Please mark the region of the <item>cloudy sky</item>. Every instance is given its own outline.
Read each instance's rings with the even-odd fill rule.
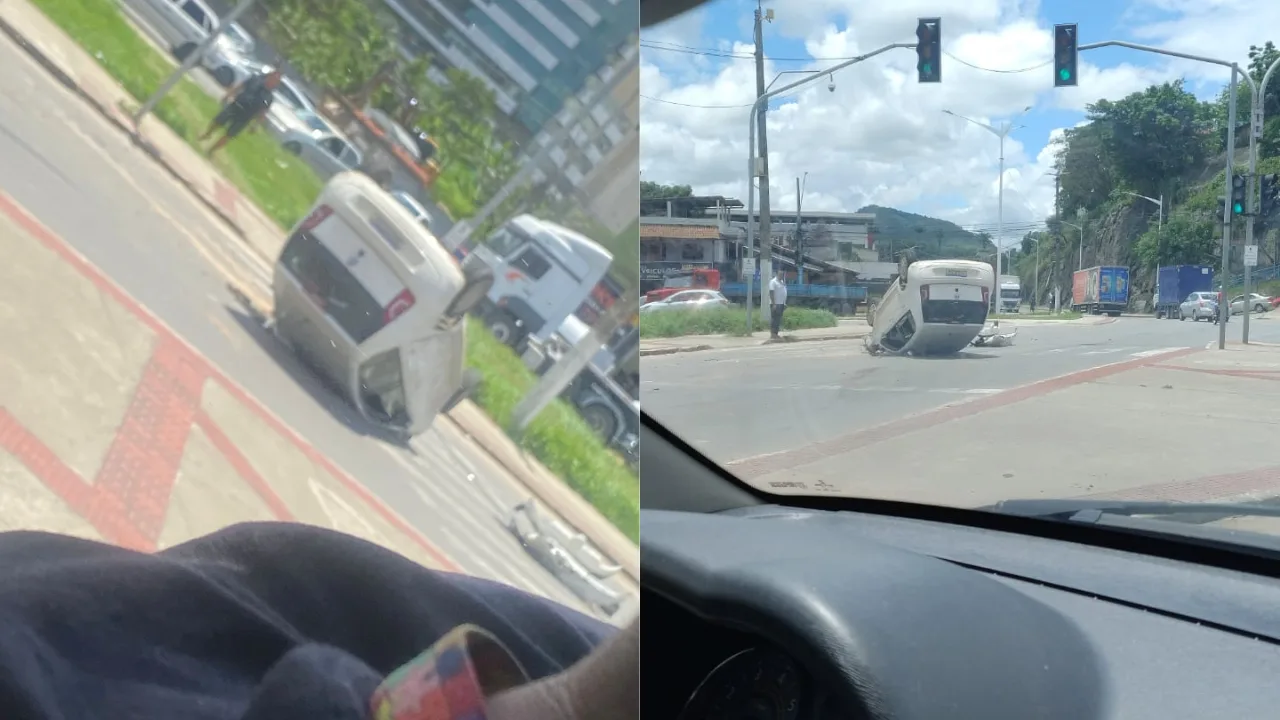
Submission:
[[[1280,3],[1261,0],[1045,0],[902,0],[884,5],[846,0],[810,0],[773,5],[776,18],[765,27],[766,84],[779,72],[823,68],[892,42],[913,42],[917,17],[942,17],[943,83],[922,86],[916,80],[914,51],[899,49],[837,72],[831,93],[826,75],[795,95],[774,101],[767,116],[774,208],[795,208],[795,178],[806,173],[805,208],[852,211],[871,203],[949,219],[967,228],[994,232],[997,218],[999,140],[993,133],[943,110],[995,126],[1012,119],[1017,127],[1005,142],[1004,215],[1009,242],[1052,211],[1051,142],[1062,130],[1082,122],[1085,105],[1100,98],[1117,99],[1159,81],[1184,77],[1201,97],[1212,98],[1228,79],[1226,68],[1113,47],[1081,53],[1080,87],[1056,90],[1052,85],[1052,28],[1055,23],[1079,23],[1080,43],[1121,40],[1246,63],[1248,47],[1272,39],[1264,28],[1280,28]],[[697,193],[733,197],[745,202],[749,106],[755,95],[751,40],[754,0],[711,0],[705,7],[642,33],[642,179],[662,183],[692,185]],[[787,73],[774,88],[805,76]]]

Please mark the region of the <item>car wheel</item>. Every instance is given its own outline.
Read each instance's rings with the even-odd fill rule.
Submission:
[[[1185,321],[1186,318],[1184,313],[1179,308],[1178,313],[1178,320],[1181,321]]]
[[[495,338],[504,344],[509,345],[515,333],[514,327],[509,321],[500,318],[491,320],[488,322],[488,328]]]
[[[173,51],[174,57],[180,61],[185,61],[196,48],[198,46],[194,43],[186,43],[177,47]]]
[[[1266,311],[1265,307],[1261,304],[1254,305],[1254,313],[1262,313]]]
[[[591,405],[580,410],[580,415],[590,428],[606,441],[612,439],[617,429],[617,420],[613,413],[607,408],[601,405]]]
[[[300,143],[291,141],[283,144],[283,149],[292,154],[296,155],[300,155],[302,150]]]
[[[223,66],[216,69],[213,74],[215,80],[221,87],[231,87],[235,82],[235,73],[229,66]]]

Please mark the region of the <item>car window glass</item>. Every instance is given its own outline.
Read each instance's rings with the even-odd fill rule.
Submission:
[[[182,5],[183,12],[194,21],[202,26],[206,26],[207,16],[203,9],[196,3],[189,0]]]
[[[528,248],[511,260],[511,264],[533,280],[537,280],[544,276],[550,268],[550,262],[533,248]]]
[[[336,158],[340,156],[345,147],[344,143],[339,138],[331,137],[320,141],[318,144],[324,151]]]

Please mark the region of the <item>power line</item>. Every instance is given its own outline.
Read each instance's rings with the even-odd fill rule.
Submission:
[[[702,105],[677,102],[640,94],[639,97],[646,100],[676,106],[697,109],[738,109],[751,107],[752,103],[736,105]]]
[[[1043,68],[1052,64],[1052,60],[1045,61],[1036,65],[1017,69],[997,69],[984,67],[971,63],[943,50],[944,55],[953,60],[973,69],[987,72],[1003,74],[1018,74],[1033,71]]]
[[[649,41],[641,39],[640,45],[645,48],[669,52],[736,60],[753,61],[755,55],[705,48],[700,48],[659,41]],[[976,64],[944,51],[947,57],[968,67],[980,71],[1001,74],[1017,74],[1034,71],[1052,65],[1051,59],[1032,66],[1013,69],[990,68]],[[858,56],[843,56],[841,57],[812,57],[804,58],[766,57],[767,61],[778,62],[835,62],[851,60]]]

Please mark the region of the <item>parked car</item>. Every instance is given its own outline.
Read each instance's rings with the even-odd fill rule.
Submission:
[[[731,303],[723,294],[714,290],[699,289],[677,292],[664,299],[644,304],[640,309],[640,313],[647,313],[676,310],[700,310],[719,307],[729,307]]]
[[[364,114],[372,123],[380,129],[387,138],[403,148],[407,152],[419,163],[423,161],[423,154],[418,142],[414,135],[394,120],[382,110],[375,108],[366,108]]]
[[[311,113],[303,112],[296,115],[302,126],[289,127],[278,134],[282,147],[287,151],[298,156],[312,168],[323,181],[341,172],[358,169],[362,160],[361,154],[350,141],[323,119]]]
[[[1181,304],[1179,308],[1179,319],[1184,320],[1189,318],[1196,322],[1202,319],[1213,320],[1217,315],[1218,311],[1217,292],[1202,291],[1191,293]]]
[[[1274,306],[1271,297],[1265,296],[1258,293],[1251,293],[1249,303],[1252,312],[1261,313],[1271,310]],[[1232,299],[1230,305],[1230,310],[1231,314],[1242,314],[1245,310],[1246,303],[1244,295],[1239,295]]]
[[[312,100],[294,80],[285,75],[273,93],[274,101],[265,118],[272,131],[283,141],[283,135],[292,130],[298,130],[306,134],[315,130],[311,118],[319,118],[320,114]],[[269,66],[262,66],[264,70],[270,70]]]
[[[201,64],[220,86],[228,88],[234,86],[255,75],[269,71],[271,67],[255,59],[253,55],[255,44],[253,38],[240,26],[233,21],[222,33],[201,59]],[[193,45],[174,51],[180,60],[185,57],[184,53],[195,49]]]
[[[219,25],[219,17],[210,7],[200,0],[125,0],[126,7],[138,16],[152,33],[177,57],[184,58]]]
[[[428,210],[416,199],[406,192],[397,190],[391,193],[426,229],[431,230],[432,221],[432,217]]]

